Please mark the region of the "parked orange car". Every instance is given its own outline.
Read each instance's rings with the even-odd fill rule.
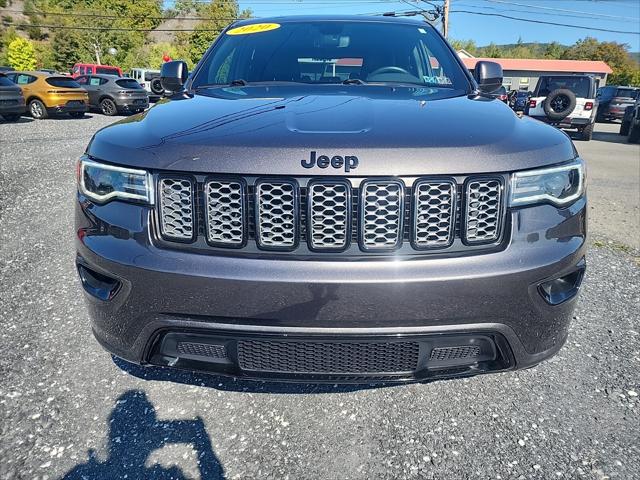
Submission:
[[[66,113],[75,118],[83,117],[88,110],[88,93],[73,78],[36,71],[28,71],[24,72],[7,72],[6,76],[21,88],[27,104],[29,112],[34,119],[43,119],[55,114]]]

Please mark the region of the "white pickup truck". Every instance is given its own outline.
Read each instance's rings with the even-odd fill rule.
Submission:
[[[596,88],[596,82],[593,77],[586,75],[552,75],[540,77],[526,109],[525,114],[563,129],[575,129],[580,133],[581,139],[587,141],[591,140],[597,111]]]

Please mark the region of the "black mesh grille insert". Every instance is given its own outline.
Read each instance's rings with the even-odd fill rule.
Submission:
[[[360,343],[344,342],[315,342],[305,341],[295,342],[243,340],[238,342],[238,358],[240,369],[252,371],[302,373],[390,373],[411,372],[416,371],[419,353],[419,344],[412,342],[364,342]]]
[[[430,358],[432,360],[441,361],[477,357],[480,353],[480,346],[457,346],[455,347],[441,347],[435,348],[431,351]]]
[[[185,342],[179,342],[177,345],[177,350],[180,354],[207,357],[221,359],[227,359],[227,351],[224,345],[216,345],[199,343]]]

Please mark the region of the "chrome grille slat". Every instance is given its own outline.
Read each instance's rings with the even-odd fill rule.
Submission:
[[[159,215],[161,232],[162,236],[172,240],[183,241],[191,241],[194,237],[194,222],[193,185],[191,180],[180,178],[160,178],[159,185],[160,210]]]
[[[240,181],[219,179],[213,179],[206,182],[204,190],[207,230],[207,239],[211,244],[236,247],[243,246],[245,238],[245,199],[244,186]]]
[[[364,181],[361,187],[360,224],[360,247],[366,250],[388,250],[396,248],[402,242],[403,234],[404,200],[404,185],[398,181],[389,180],[387,181]]]
[[[258,177],[231,175],[192,175],[186,174],[159,174],[157,178],[157,227],[160,238],[166,242],[190,243],[190,248],[240,249],[253,256],[259,249],[302,254],[312,252],[357,255],[358,249],[365,255],[381,255],[397,249],[404,255],[429,250],[439,253],[492,248],[500,241],[505,227],[505,175],[447,176],[392,178],[317,178]]]
[[[351,233],[350,214],[351,204],[349,183],[341,182],[313,182],[308,189],[308,214],[307,218],[308,226],[307,236],[309,244],[312,249],[325,250],[341,250],[348,246]]]
[[[496,241],[499,237],[501,232],[503,193],[503,184],[499,178],[476,178],[467,181],[465,194],[466,200],[465,224],[464,235],[468,244],[481,243],[490,243]]]
[[[259,246],[266,249],[283,250],[293,249],[297,246],[298,227],[297,223],[298,217],[297,185],[292,182],[275,180],[269,181],[264,180],[257,183],[255,191],[257,205],[256,226],[257,233],[256,238]]]
[[[414,230],[412,240],[414,247],[419,249],[436,248],[443,248],[449,246],[453,241],[455,230],[455,215],[456,185],[454,181],[420,180],[414,185],[413,212],[414,210],[413,224]]]

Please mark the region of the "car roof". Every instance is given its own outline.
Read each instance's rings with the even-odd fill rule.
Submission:
[[[59,74],[52,74],[47,72],[39,71],[11,71],[13,72],[8,72],[6,73],[15,74],[24,74],[34,76],[40,78],[59,77],[72,78],[72,77]]]
[[[123,77],[114,75],[106,74],[83,74],[85,75],[80,75],[80,77],[88,76],[110,80],[130,79],[130,77]]]
[[[308,23],[324,21],[339,22],[385,23],[394,24],[407,24],[433,27],[430,24],[420,19],[422,17],[392,16],[354,15],[290,15],[287,16],[263,17],[237,21],[232,24],[234,27],[254,24],[267,23]]]

